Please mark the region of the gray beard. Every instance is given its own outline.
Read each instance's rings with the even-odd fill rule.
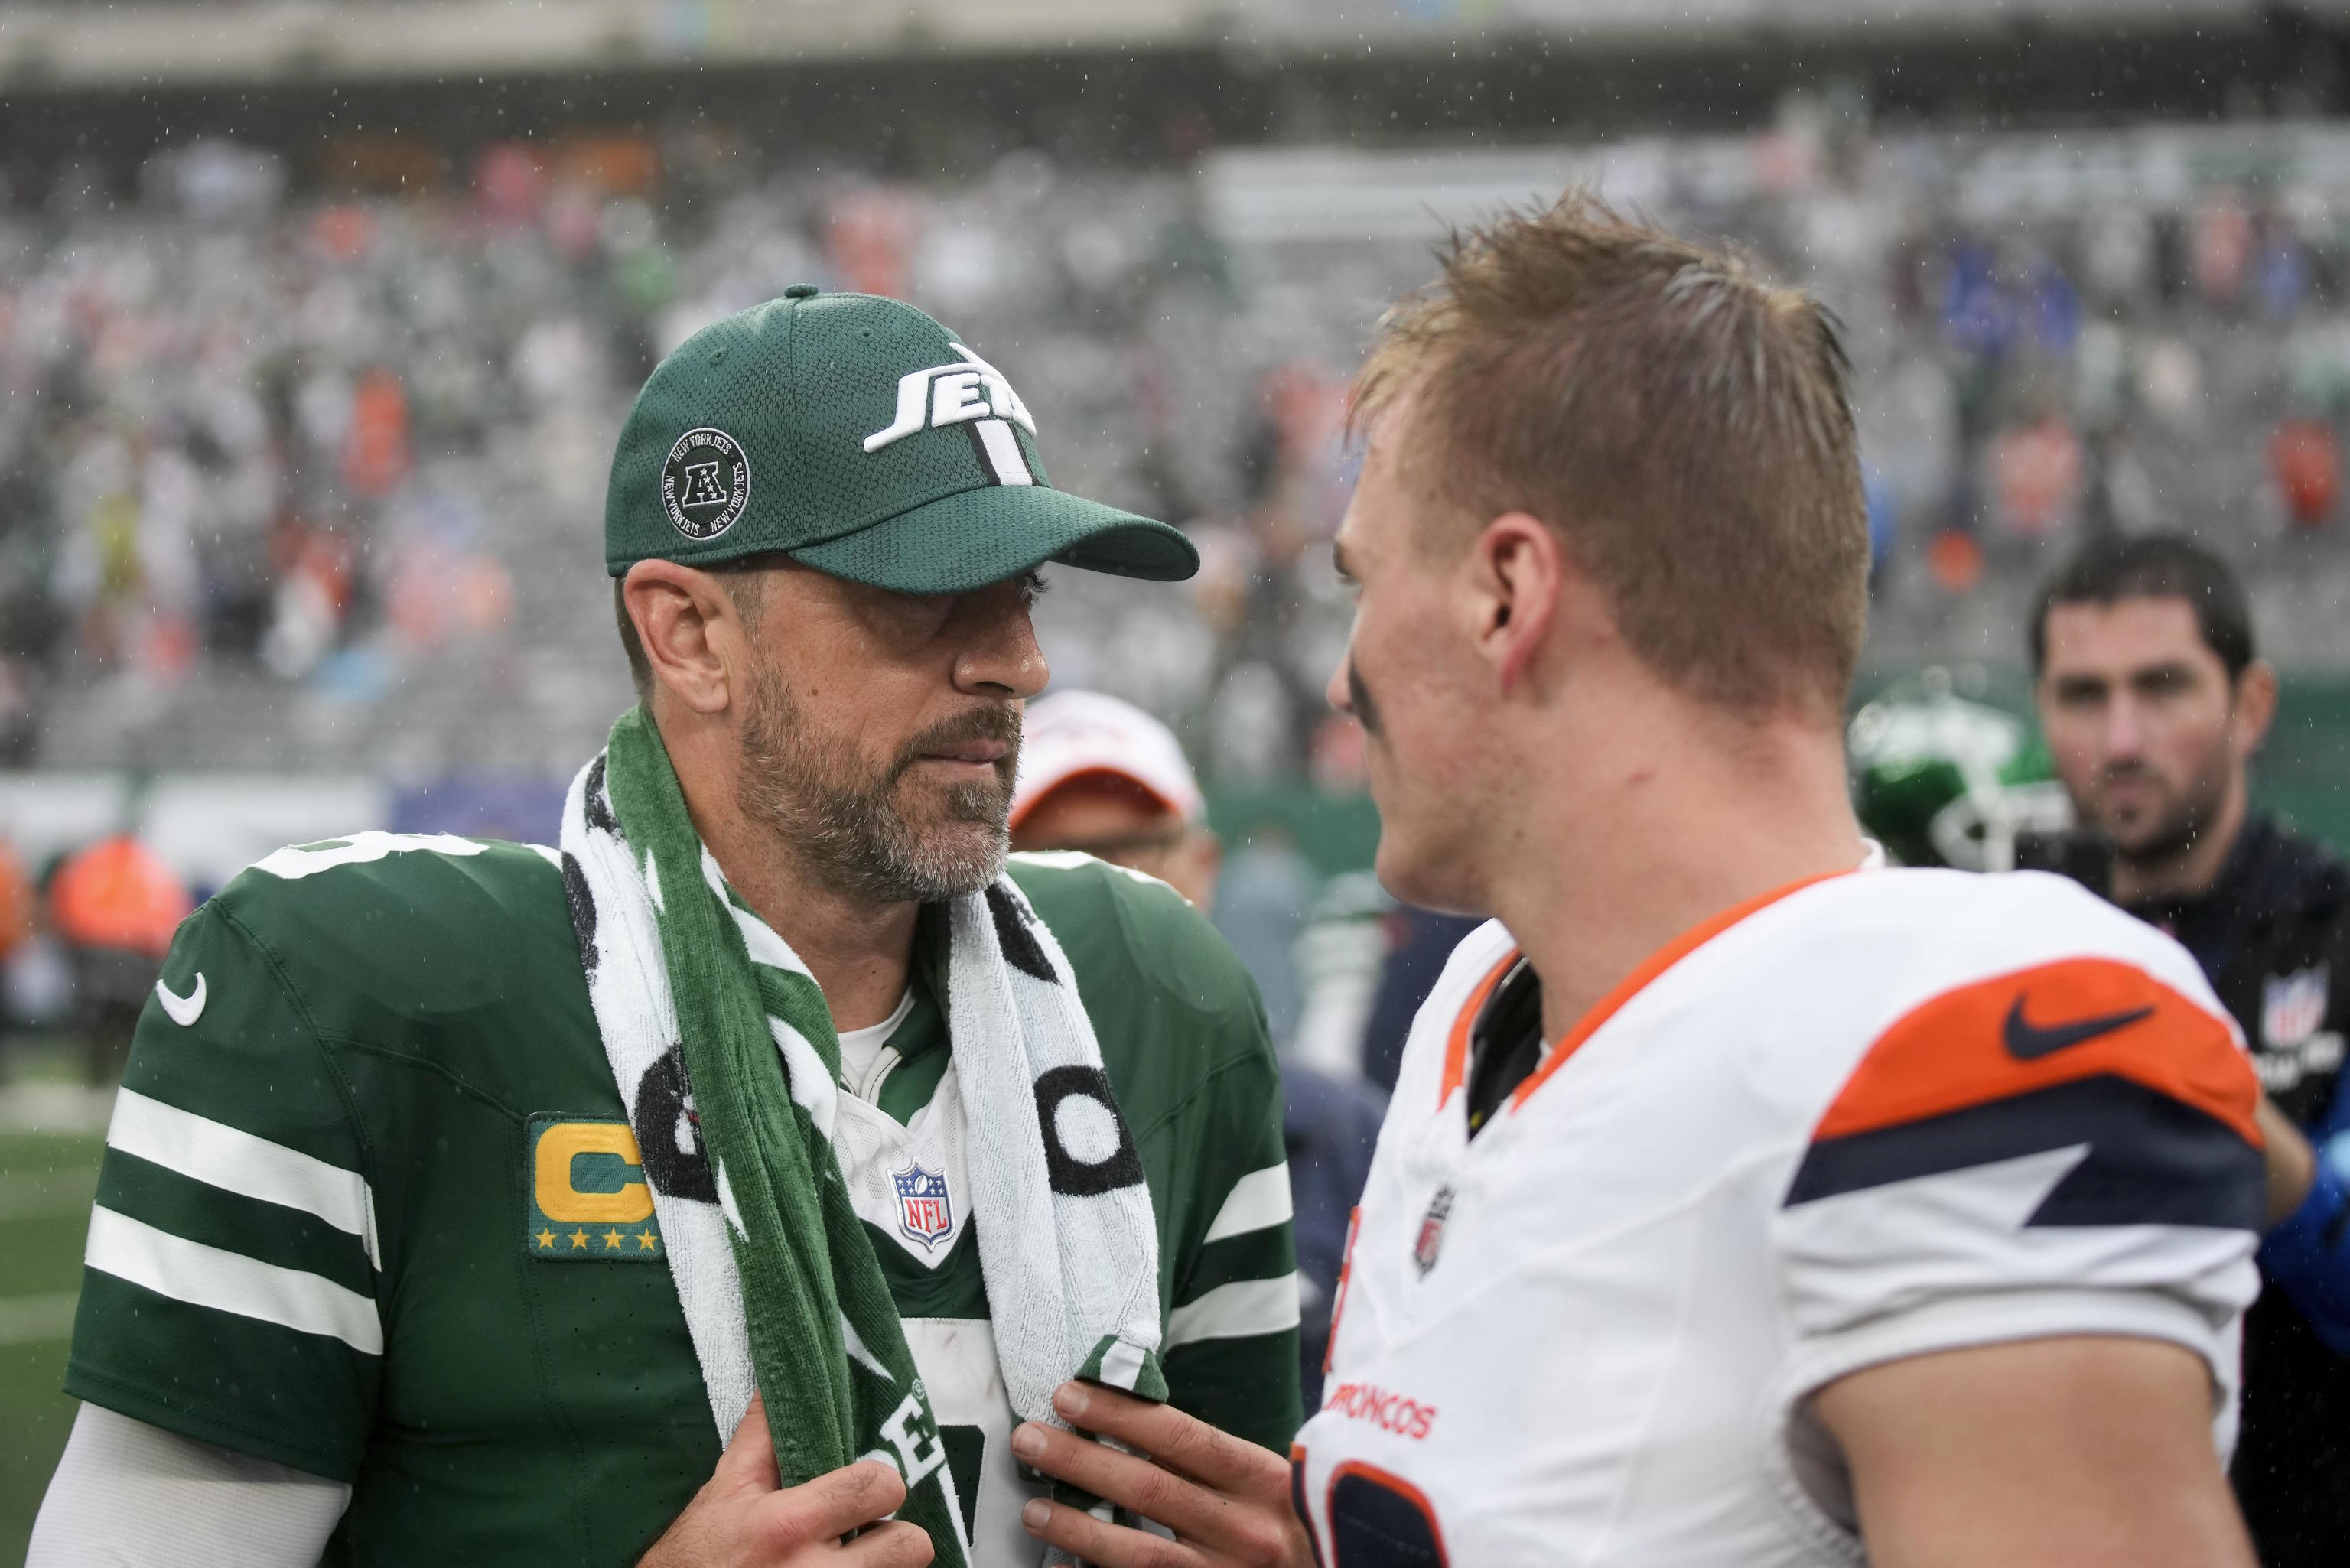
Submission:
[[[864,774],[848,747],[829,744],[811,731],[779,672],[763,664],[755,672],[743,731],[736,800],[746,816],[772,829],[811,877],[841,894],[873,904],[939,902],[982,889],[1003,874],[1009,848],[1008,818],[1019,735],[1019,715],[1009,709],[988,709],[917,735],[879,774]],[[1007,740],[1014,747],[988,782],[952,786],[941,794],[939,819],[925,829],[909,821],[894,802],[904,775],[924,752],[972,737]]]

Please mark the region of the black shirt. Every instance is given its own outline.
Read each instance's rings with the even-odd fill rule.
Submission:
[[[1473,1138],[1502,1104],[1537,1067],[1546,1052],[1542,1035],[1542,995],[1540,981],[1523,956],[1518,958],[1482,1007],[1471,1026],[1467,1109],[1469,1136]]]

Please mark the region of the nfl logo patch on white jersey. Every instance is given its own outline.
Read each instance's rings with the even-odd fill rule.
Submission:
[[[898,1203],[899,1229],[905,1235],[929,1248],[952,1234],[953,1227],[949,1189],[944,1174],[911,1165],[892,1174],[891,1179]]]

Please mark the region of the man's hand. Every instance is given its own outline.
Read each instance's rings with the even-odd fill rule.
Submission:
[[[811,1568],[819,1563],[868,1568],[920,1568],[934,1556],[931,1541],[920,1527],[901,1521],[875,1524],[903,1503],[907,1490],[893,1467],[871,1460],[856,1462],[790,1489],[783,1489],[762,1400],[755,1397],[707,1483],[644,1557],[638,1568]],[[846,1544],[843,1535],[874,1525]]]
[[[1929,1354],[1873,1366],[1827,1385],[1814,1397],[1813,1409],[1846,1456],[1870,1563],[1889,1568],[2252,1568],[2252,1554],[2211,1440],[2211,1381],[2201,1358],[2178,1345],[2153,1339],[2088,1335],[2012,1342]]]
[[[1034,1468],[1174,1531],[1176,1542],[1103,1521],[1079,1510],[1039,1498],[1027,1503],[1022,1518],[1030,1533],[1101,1568],[1314,1568],[1311,1548],[1289,1500],[1290,1466],[1277,1455],[1172,1408],[1102,1387],[1072,1382],[1055,1391],[1055,1408],[1072,1424],[1140,1450],[1141,1459],[1056,1428],[1025,1422],[1011,1437],[1013,1452]]]

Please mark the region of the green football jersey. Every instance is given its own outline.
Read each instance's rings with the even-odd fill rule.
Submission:
[[[185,1436],[352,1484],[351,1501],[327,1555],[330,1563],[633,1563],[707,1480],[722,1445],[666,1261],[647,1182],[691,1151],[691,1115],[631,1127],[603,1052],[554,854],[533,846],[373,833],[274,853],[184,923],[137,1032],[101,1173],[66,1387],[69,1394]],[[1209,926],[1165,887],[1076,856],[1014,857],[1011,873],[1066,952],[1148,1177],[1159,1230],[1166,1375],[1175,1405],[1279,1451],[1297,1426],[1296,1297],[1277,1075],[1253,985]],[[941,1009],[944,924],[926,910],[913,968],[914,1005],[845,1104],[837,1147],[940,1418],[979,1564],[1038,1561],[1016,1517],[1025,1495],[1003,1441],[1009,1428],[964,1181],[952,1051]]]

